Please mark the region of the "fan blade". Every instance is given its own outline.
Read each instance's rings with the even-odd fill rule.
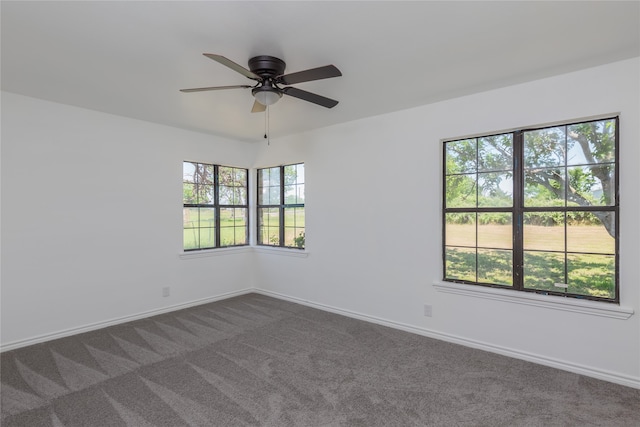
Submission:
[[[261,77],[251,71],[221,55],[212,54],[204,53],[203,55],[226,66],[239,73],[251,79],[259,81],[261,80]]]
[[[234,85],[230,86],[226,86],[208,87],[198,88],[184,89],[180,89],[181,92],[189,93],[190,92],[211,91],[216,90],[234,89],[239,88],[250,88],[253,86],[245,85]]]
[[[328,98],[309,92],[293,87],[287,87],[282,89],[284,94],[298,98],[327,108],[331,108],[338,104],[338,101]]]
[[[260,103],[256,100],[253,105],[251,112],[254,113],[264,112],[266,110],[266,106]]]
[[[289,85],[304,82],[317,80],[342,76],[342,74],[334,65],[329,65],[288,74],[277,77],[277,82],[282,84]]]

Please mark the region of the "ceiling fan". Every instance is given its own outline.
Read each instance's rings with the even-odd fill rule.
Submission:
[[[181,89],[180,92],[195,92],[216,90],[237,89],[241,88],[246,89],[250,88],[255,99],[252,112],[264,112],[267,106],[274,104],[281,98],[283,94],[304,100],[327,108],[331,108],[338,104],[338,101],[296,88],[287,85],[341,76],[342,74],[334,65],[330,65],[287,74],[283,74],[287,64],[279,58],[264,55],[251,58],[248,62],[249,70],[221,55],[205,53],[203,55],[226,66],[252,80],[256,81],[256,85],[239,85]]]

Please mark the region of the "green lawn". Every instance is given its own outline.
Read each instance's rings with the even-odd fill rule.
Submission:
[[[507,285],[512,286],[511,250],[500,250],[511,248],[511,225],[480,225],[478,231],[478,254],[474,248],[451,247],[455,246],[475,246],[475,225],[461,224],[448,224],[446,230],[446,278]],[[615,275],[614,240],[602,226],[568,226],[567,231],[567,246],[569,254],[566,261],[568,292],[574,294],[613,298],[615,290]],[[565,262],[564,253],[557,253],[553,251],[564,251],[564,227],[525,226],[524,283],[526,288],[545,290],[563,291],[554,283],[565,283]]]

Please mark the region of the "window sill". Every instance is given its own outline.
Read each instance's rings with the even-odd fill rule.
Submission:
[[[260,253],[271,254],[275,255],[295,257],[304,258],[308,257],[309,253],[306,250],[277,247],[263,246],[254,246],[253,248],[255,252]]]
[[[309,253],[305,250],[286,248],[263,246],[248,246],[242,246],[212,249],[197,251],[191,251],[183,252],[178,255],[180,259],[192,259],[228,255],[240,253],[246,253],[253,252],[277,255],[282,256],[286,256],[304,258],[308,257]]]
[[[207,257],[226,255],[240,253],[244,253],[251,252],[252,249],[251,246],[245,245],[247,246],[242,246],[222,248],[206,250],[192,251],[183,252],[178,255],[180,259],[191,259]]]
[[[634,313],[634,309],[609,303],[578,299],[521,292],[471,285],[460,284],[451,282],[438,281],[434,281],[433,286],[440,292],[455,294],[500,301],[527,305],[596,316],[612,318],[624,320],[629,319]]]

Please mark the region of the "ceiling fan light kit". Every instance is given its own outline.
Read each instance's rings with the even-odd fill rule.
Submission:
[[[266,85],[265,85],[252,89],[252,93],[258,103],[265,106],[269,106],[275,104],[282,96],[282,92],[276,88]]]
[[[279,58],[264,55],[251,58],[248,62],[248,69],[220,55],[205,53],[203,55],[221,64],[226,66],[252,80],[256,81],[255,86],[242,85],[209,87],[186,89],[181,89],[182,92],[194,92],[243,88],[250,88],[255,100],[252,112],[260,112],[265,111],[266,107],[274,104],[281,98],[283,94],[307,101],[328,108],[332,108],[337,105],[338,101],[296,88],[287,85],[317,80],[341,76],[341,72],[334,66],[330,65],[288,74],[283,74],[287,64]],[[279,87],[284,84],[288,87]]]

